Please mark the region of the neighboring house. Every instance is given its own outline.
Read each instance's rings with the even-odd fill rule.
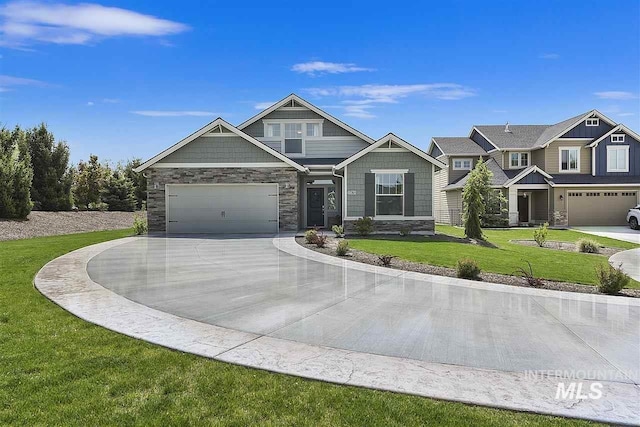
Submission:
[[[437,222],[456,224],[461,222],[462,205],[461,193],[470,171],[481,157],[493,173],[492,184],[495,189],[503,192],[508,201],[509,225],[548,223],[558,226],[604,225],[625,225],[626,211],[640,202],[640,135],[621,124],[617,124],[596,110],[588,112],[553,125],[492,125],[474,126],[467,137],[433,137],[427,153],[448,165],[435,173],[437,193],[434,210]]]
[[[150,231],[165,231],[169,233],[270,233],[344,224],[346,232],[353,231],[354,221],[365,216],[373,217],[375,230],[379,233],[397,233],[402,226],[409,226],[416,233],[432,233],[434,229],[433,197],[434,173],[446,165],[391,133],[376,141],[328,114],[297,96],[292,94],[236,127],[219,118],[142,164],[136,171],[144,171],[148,179],[147,213]]]

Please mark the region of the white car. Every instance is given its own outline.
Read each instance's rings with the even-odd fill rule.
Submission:
[[[629,223],[630,228],[635,230],[639,228],[640,218],[640,205],[638,205],[628,211],[627,218],[626,217],[628,225]]]

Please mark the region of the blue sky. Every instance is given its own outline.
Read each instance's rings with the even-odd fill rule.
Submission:
[[[146,159],[219,116],[237,125],[259,111],[256,107],[296,93],[376,139],[391,131],[426,150],[431,136],[465,136],[473,124],[554,123],[594,108],[640,132],[640,1],[608,1],[382,2],[288,2],[204,2],[144,0],[126,2],[74,3],[13,1],[0,3],[0,124],[31,126],[45,120],[57,137],[70,143],[74,163],[92,153],[113,161],[135,157]]]

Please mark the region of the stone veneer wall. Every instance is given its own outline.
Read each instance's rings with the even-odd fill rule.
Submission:
[[[280,168],[151,168],[147,170],[147,216],[150,232],[166,232],[165,189],[165,184],[198,184],[275,183],[279,184],[279,223],[281,231],[298,231],[299,210],[298,199],[299,195],[298,174],[295,169],[284,167]]]
[[[430,234],[434,233],[435,227],[435,220],[408,220],[373,220],[374,230],[373,234],[399,234],[401,227],[410,227],[412,232],[418,234]],[[344,230],[346,234],[356,234],[355,229],[355,220],[344,220]]]

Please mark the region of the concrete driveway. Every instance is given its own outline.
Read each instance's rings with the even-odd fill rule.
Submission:
[[[633,243],[640,244],[640,230],[633,230],[628,227],[620,226],[612,226],[608,227],[582,227],[576,228],[576,230],[589,234],[620,240]],[[610,264],[617,267],[619,266],[631,277],[636,281],[640,281],[640,248],[638,248],[617,253],[609,259]]]
[[[640,384],[640,305],[626,304],[624,298],[602,297],[473,283],[456,279],[429,276],[368,266],[354,268],[353,263],[329,262],[305,258],[276,248],[272,238],[166,238],[139,238],[106,250],[89,260],[87,270],[92,280],[126,298],[164,312],[210,324],[264,336],[365,353],[504,371],[551,371],[578,372],[588,378]]]
[[[574,229],[581,232],[598,236],[604,237],[640,244],[640,230],[633,230],[627,226],[588,226],[583,227],[575,227]]]

